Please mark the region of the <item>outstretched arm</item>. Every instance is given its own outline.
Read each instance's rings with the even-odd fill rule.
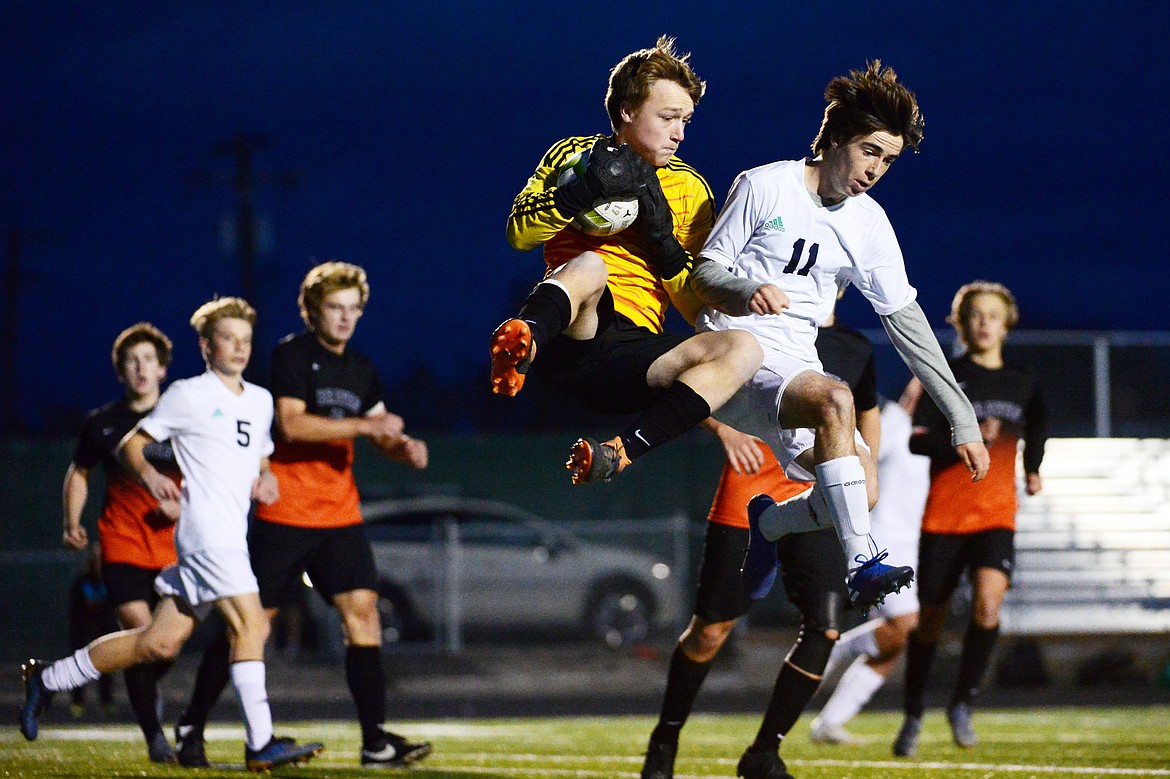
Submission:
[[[973,474],[973,481],[978,481],[986,476],[990,461],[973,408],[959,386],[918,303],[914,301],[895,313],[880,318],[894,346],[915,377],[919,380],[948,421],[952,429],[951,442],[956,452]]]

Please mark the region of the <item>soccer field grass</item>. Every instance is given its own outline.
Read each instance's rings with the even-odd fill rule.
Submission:
[[[1170,777],[1170,707],[1078,708],[978,711],[976,722],[981,744],[973,750],[961,750],[952,745],[942,712],[929,711],[918,758],[911,760],[892,759],[889,746],[901,716],[894,713],[863,714],[850,727],[867,742],[859,747],[813,747],[807,740],[807,720],[800,721],[782,750],[791,771],[798,779],[871,779],[882,777],[925,779],[1016,777]],[[454,779],[462,777],[638,777],[646,737],[654,722],[648,717],[565,718],[425,721],[392,724],[410,737],[432,739],[436,750],[428,760],[404,773],[414,779]],[[133,726],[80,727],[46,724],[38,742],[25,742],[14,726],[0,733],[0,777],[239,777],[242,772],[242,727],[227,725],[208,730],[208,755],[215,767],[199,770],[148,764],[141,737]],[[685,728],[675,775],[680,778],[734,777],[737,759],[754,734],[759,718],[744,715],[694,716]],[[280,727],[280,733],[326,742],[327,750],[307,767],[277,769],[276,775],[294,777],[337,777],[370,775],[359,768],[355,725],[322,720]]]

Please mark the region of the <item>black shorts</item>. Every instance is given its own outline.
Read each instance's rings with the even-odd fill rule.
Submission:
[[[824,610],[817,607],[824,593],[837,592],[844,603],[848,603],[845,558],[835,531],[828,529],[785,536],[778,545],[782,581],[788,599],[805,615],[815,615]],[[740,574],[750,531],[713,522],[708,522],[694,610],[695,616],[709,623],[721,622],[736,619],[746,614],[752,602],[744,592]]]
[[[257,579],[262,605],[266,608],[276,608],[287,604],[299,590],[302,573],[307,573],[317,593],[330,604],[334,595],[359,589],[377,590],[377,577],[370,545],[363,524],[324,529],[296,527],[255,519],[251,526],[248,538],[252,567]]]
[[[737,619],[747,613],[752,603],[744,591],[740,574],[750,532],[745,528],[738,528],[714,522],[708,522],[698,580],[694,616],[708,623],[716,623]]]
[[[948,601],[956,587],[963,572],[971,573],[977,568],[989,568],[1002,571],[1010,578],[1014,567],[1014,530],[994,529],[965,535],[921,533],[917,574],[919,603],[924,606],[941,606]]]
[[[821,605],[825,593],[836,592],[840,597],[840,603],[847,604],[849,599],[846,583],[847,570],[845,556],[835,530],[830,528],[822,530],[791,534],[782,538],[778,544],[778,555],[781,566],[782,579],[788,599],[809,619],[823,612]]]
[[[551,340],[547,346],[538,346],[537,357],[532,366],[533,374],[554,387],[571,394],[587,407],[606,414],[623,415],[644,410],[657,390],[648,386],[645,376],[654,361],[688,339],[692,335],[671,333],[656,334],[635,324],[615,310],[612,296],[608,288],[603,293],[597,307],[598,329],[594,338],[585,341],[577,340],[561,335]]]
[[[122,604],[139,600],[144,601],[153,609],[160,599],[153,584],[161,569],[148,569],[124,563],[102,563],[102,574],[111,607],[116,607]]]

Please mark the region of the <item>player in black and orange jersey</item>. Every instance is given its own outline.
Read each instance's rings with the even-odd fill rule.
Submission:
[[[584,437],[573,446],[569,463],[574,483],[608,480],[644,453],[693,427],[724,403],[758,366],[763,355],[752,336],[738,332],[689,335],[663,333],[665,311],[671,302],[692,323],[699,307],[686,284],[692,258],[700,250],[714,222],[715,209],[710,189],[700,174],[674,156],[705,87],[684,56],[675,55],[672,38],[662,37],[653,48],[633,52],[611,70],[606,105],[614,135],[574,136],[552,145],[515,201],[508,222],[508,240],[522,251],[542,245],[548,270],[515,317],[499,325],[491,340],[493,392],[513,396],[521,389],[528,367],[551,385],[566,390],[592,409],[615,414],[640,414],[623,433],[603,443]],[[599,197],[638,198],[639,217],[631,227],[610,236],[590,236],[570,224],[577,215],[591,208]],[[558,185],[561,170],[574,154],[590,152],[585,174]]]
[[[954,741],[961,747],[972,748],[976,743],[971,711],[998,636],[1000,607],[1014,567],[1014,538],[1017,507],[1016,466],[1018,443],[1022,439],[1026,494],[1035,495],[1043,488],[1039,472],[1047,435],[1046,418],[1036,375],[1029,369],[1003,358],[1003,346],[1020,313],[1013,294],[1002,284],[978,281],[963,286],[955,295],[949,319],[967,352],[949,363],[974,408],[994,466],[985,482],[973,485],[948,444],[949,428],[935,404],[924,397],[915,412],[911,451],[931,457],[931,484],[923,517],[918,564],[920,619],[908,645],[903,724],[894,744],[894,754],[907,757],[916,753],[924,708],[924,692],[950,599],[964,570],[973,585],[972,612],[963,643],[958,675],[947,711]]]
[[[660,716],[650,738],[641,777],[645,779],[671,779],[680,734],[714,658],[722,648],[739,618],[747,613],[754,597],[744,590],[740,571],[749,537],[748,504],[777,514],[788,512],[793,526],[816,521],[807,508],[811,483],[789,481],[772,451],[760,439],[737,431],[712,419],[703,425],[717,434],[728,456],[709,513],[693,616],[672,654]],[[833,645],[839,635],[843,613],[849,602],[846,586],[847,564],[835,531],[827,522],[818,529],[787,533],[775,543],[788,599],[802,612],[801,634],[780,670],[757,736],[740,761],[737,774],[751,779],[789,776],[778,754],[780,743],[799,717],[816,690]],[[872,344],[862,334],[832,318],[817,331],[816,351],[827,373],[846,383],[853,392],[859,431],[867,445],[876,451],[880,435]]]
[[[64,529],[63,542],[68,549],[86,549],[89,535],[80,520],[89,495],[89,477],[99,465],[105,470],[106,490],[98,526],[102,556],[102,576],[119,624],[124,630],[149,625],[152,610],[159,600],[153,581],[162,569],[175,563],[174,521],[159,510],[159,503],[119,461],[116,452],[119,443],[157,403],[172,355],[172,342],[161,330],[143,321],[124,330],[114,341],[111,357],[118,379],[126,388],[121,398],[88,413],[63,484]],[[157,714],[157,678],[169,667],[169,663],[136,666],[125,671],[128,698],[146,740],[152,762],[175,763],[175,754],[164,733]],[[169,442],[154,442],[145,452],[154,466],[178,482],[181,476]]]
[[[403,767],[424,758],[433,749],[428,742],[414,743],[385,729],[385,677],[381,654],[382,633],[378,609],[377,578],[372,553],[362,522],[353,471],[354,439],[364,435],[387,457],[422,470],[429,463],[426,442],[404,434],[402,418],[387,411],[383,398],[383,384],[371,360],[348,346],[371,293],[364,269],[350,263],[328,262],[313,267],[302,282],[298,303],[307,331],[283,338],[272,355],[270,388],[275,400],[277,437],[269,463],[281,491],[278,501],[258,507],[249,534],[249,550],[263,605],[271,620],[307,572],[317,592],[340,611],[346,642],[346,678],[355,703],[362,734],[361,764],[370,767]],[[218,638],[209,646],[199,672],[191,703],[175,728],[180,760],[186,765],[206,765],[202,733],[210,709],[227,682],[227,642]]]

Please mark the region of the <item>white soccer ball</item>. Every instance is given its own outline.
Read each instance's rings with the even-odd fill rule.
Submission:
[[[593,205],[576,215],[570,224],[581,232],[594,236],[607,236],[616,234],[633,224],[638,215],[638,203],[636,199],[602,197],[596,200]],[[583,175],[588,163],[589,149],[572,156],[562,167],[558,175],[557,186],[562,186],[572,181],[579,175]]]

